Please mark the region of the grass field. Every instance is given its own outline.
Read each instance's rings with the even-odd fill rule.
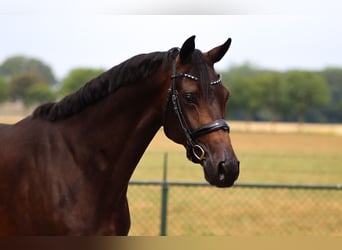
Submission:
[[[231,122],[232,131],[231,136],[234,149],[241,163],[241,172],[238,182],[313,184],[342,184],[342,132],[342,125],[305,124],[301,125],[282,123],[255,123]],[[138,165],[132,179],[137,180],[160,180],[162,176],[162,169],[164,153],[168,153],[169,180],[204,181],[202,168],[186,160],[184,147],[168,140],[161,129],[150,144]],[[19,120],[22,116],[2,115],[0,119],[0,123],[13,123]]]
[[[327,236],[337,235],[342,236],[342,191],[320,190],[269,189],[243,188],[218,189],[213,187],[191,187],[171,186],[169,189],[167,235],[213,235],[254,236],[258,235],[267,236],[304,235]],[[160,207],[161,199],[161,186],[130,186],[128,194],[132,221],[130,235],[159,235],[161,211]]]
[[[168,235],[236,235],[241,236],[266,235],[342,235],[342,191],[314,190],[260,189],[241,188],[219,189],[211,187],[170,187],[169,194],[168,223]],[[232,131],[231,136],[235,151],[241,163],[241,171],[238,183],[322,184],[328,185],[342,184],[342,137],[340,133],[340,125],[314,125],[281,124],[243,123],[231,122]],[[161,180],[164,153],[168,153],[168,180],[183,181],[204,181],[203,172],[201,167],[186,160],[184,148],[168,140],[160,129],[151,143],[132,176],[132,180]],[[130,235],[159,235],[160,217],[161,186],[130,186],[128,194],[132,220]],[[0,122],[13,123],[21,117],[1,116]]]
[[[342,125],[317,125],[305,124],[301,125],[284,123],[253,123],[231,122],[232,131],[231,136],[234,149],[241,163],[241,171],[238,182],[266,183],[318,184],[342,184],[342,140]],[[164,152],[168,154],[168,180],[204,181],[202,169],[200,165],[193,164],[186,159],[184,147],[174,143],[167,138],[161,129],[150,144],[138,165],[132,179],[137,180],[160,180],[162,176],[162,169]],[[0,119],[0,123],[13,123],[19,120],[22,116],[2,115]]]
[[[233,235],[238,236],[273,235],[342,235],[342,191],[269,189],[253,189],[235,188],[227,189],[188,187],[175,187],[171,186],[169,191],[168,226],[168,235]],[[263,183],[329,185],[342,184],[342,136],[321,131],[273,132],[247,132],[240,129],[236,132],[232,131],[231,136],[235,150],[241,162],[241,171],[238,183]],[[168,180],[183,181],[204,181],[202,168],[188,161],[185,156],[185,150],[167,139],[161,130],[153,140],[139,164],[133,176],[132,180],[161,180],[162,176],[163,155],[166,151],[168,155]],[[129,191],[129,198],[132,214],[132,226],[131,235],[159,235],[160,217],[161,187],[157,186],[130,186]]]
[[[269,183],[315,184],[342,184],[342,136],[330,134],[314,133],[279,133],[257,132],[236,132],[232,131],[231,136],[235,151],[241,163],[241,172],[238,182]],[[168,176],[169,180],[177,180],[200,181],[204,180],[202,168],[188,161],[185,156],[185,151],[183,147],[175,144],[166,138],[161,130],[151,143],[145,154],[141,160],[134,174],[133,179],[138,180],[160,180],[162,175],[163,153],[168,152]]]

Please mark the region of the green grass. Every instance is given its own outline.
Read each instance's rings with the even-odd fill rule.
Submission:
[[[236,133],[231,135],[235,151],[241,163],[241,172],[238,182],[267,183],[313,184],[342,184],[342,137],[328,134],[304,134],[300,133],[294,134],[260,133]],[[204,181],[203,171],[200,165],[193,164],[186,159],[185,152],[182,146],[178,146],[171,142],[160,132],[152,142],[137,167],[132,179],[137,180],[160,180],[162,177],[162,170],[164,153],[168,153],[168,180],[200,181]]]
[[[176,187],[172,186],[169,190],[168,213],[168,235],[232,235],[243,236],[266,235],[337,235],[342,236],[342,191],[315,190],[264,189],[240,188],[220,189],[213,187]],[[342,136],[338,136],[331,133],[296,133],[246,132],[240,131],[230,133],[236,154],[241,162],[241,171],[238,182],[245,183],[318,184],[325,185],[342,184]],[[140,161],[131,180],[162,180],[164,152],[168,153],[168,180],[181,181],[204,181],[203,171],[200,165],[195,165],[186,159],[184,148],[170,141],[159,131]],[[132,222],[130,235],[158,235],[160,228],[160,218],[161,186],[138,186],[130,185],[128,192]],[[2,121],[11,123],[20,118],[2,117]]]
[[[334,235],[342,236],[342,191],[318,190],[274,189],[237,188],[225,189],[219,189],[212,187],[187,187],[171,186],[169,190],[167,235],[231,235],[235,236],[276,235],[319,235],[323,236]],[[132,221],[130,235],[158,235],[160,227],[160,201],[161,188],[157,186],[135,186],[131,185],[128,192]]]
[[[241,188],[219,189],[212,187],[177,187],[171,186],[169,190],[168,225],[168,235],[234,235],[238,236],[271,235],[342,235],[342,191],[318,190],[263,189]],[[342,137],[330,134],[308,133],[246,133],[240,132],[231,134],[234,148],[241,162],[241,172],[238,182],[245,183],[318,184],[325,185],[342,184]],[[168,180],[187,181],[204,181],[203,172],[201,167],[190,162],[186,159],[184,149],[165,138],[162,133],[158,133],[137,167],[132,179],[137,180],[162,180],[163,153],[168,152]],[[130,186],[128,194],[130,204],[132,220],[132,228],[129,235],[158,235],[160,226],[160,202],[161,186]]]

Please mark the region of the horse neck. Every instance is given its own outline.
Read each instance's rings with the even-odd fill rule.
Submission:
[[[140,83],[123,86],[107,97],[68,120],[65,125],[66,132],[65,137],[68,143],[75,155],[75,160],[81,168],[87,169],[91,168],[100,176],[112,176],[112,181],[124,187],[128,182],[138,162],[145,150],[157,131],[161,127],[167,92],[169,85],[169,74],[164,72],[164,77],[153,77]]]

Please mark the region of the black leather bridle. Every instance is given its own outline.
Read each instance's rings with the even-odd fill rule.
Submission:
[[[168,103],[171,98],[173,107],[182,128],[186,137],[187,143],[187,155],[189,159],[197,163],[201,162],[206,158],[204,149],[198,144],[195,141],[199,136],[213,132],[221,129],[225,131],[230,132],[230,128],[227,122],[223,119],[218,119],[192,131],[187,123],[180,104],[178,92],[176,88],[176,79],[183,77],[185,77],[198,82],[198,78],[189,74],[185,73],[176,73],[176,63],[173,64],[171,79],[171,85],[169,89],[165,112],[167,112]],[[221,84],[221,76],[218,80],[208,83],[211,85]],[[191,153],[195,158],[191,157]]]

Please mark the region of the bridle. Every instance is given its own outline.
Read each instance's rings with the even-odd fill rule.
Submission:
[[[185,77],[194,81],[198,81],[199,79],[192,75],[185,73],[176,73],[176,65],[174,62],[172,69],[171,81],[171,85],[169,89],[168,94],[165,112],[167,112],[167,109],[170,98],[175,112],[186,137],[187,143],[187,155],[189,159],[197,163],[198,163],[206,159],[205,152],[202,146],[196,143],[196,139],[198,137],[221,129],[225,131],[230,132],[230,128],[227,122],[223,119],[218,119],[192,131],[187,123],[180,104],[178,92],[176,88],[176,79]],[[220,76],[219,79],[211,82],[208,84],[213,85],[219,84],[222,82]],[[196,158],[194,159],[191,157],[190,152]]]

